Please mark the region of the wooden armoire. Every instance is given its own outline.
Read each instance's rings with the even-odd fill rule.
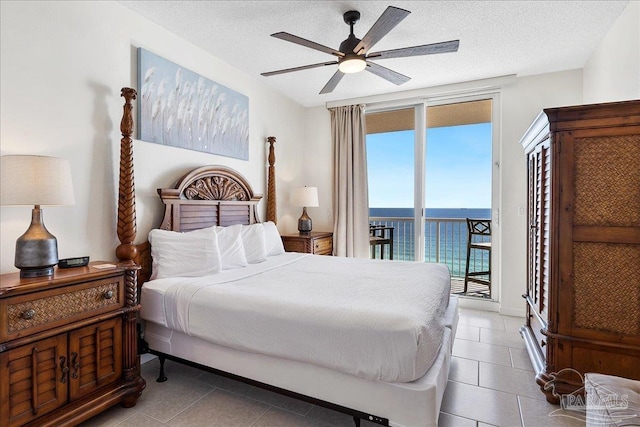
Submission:
[[[528,216],[527,285],[525,297],[527,304],[526,324],[520,329],[537,376],[536,381],[549,402],[557,403],[561,395],[582,392],[584,373],[596,372],[640,380],[640,100],[545,109],[538,116],[520,141],[526,153],[528,170]]]

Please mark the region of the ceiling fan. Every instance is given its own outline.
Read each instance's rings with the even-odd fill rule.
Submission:
[[[452,52],[458,51],[459,40],[454,40],[443,42],[396,49],[369,53],[370,49],[388,33],[411,12],[397,7],[389,6],[369,30],[361,40],[354,35],[353,29],[354,25],[360,18],[360,13],[356,11],[348,11],[343,14],[343,19],[350,27],[350,34],[340,45],[339,51],[303,38],[284,32],[275,33],[270,36],[333,55],[337,57],[337,61],[324,62],[297,67],[262,73],[263,76],[270,76],[325,66],[338,64],[338,71],[333,75],[320,92],[321,95],[332,92],[343,77],[345,73],[355,73],[366,70],[399,86],[411,78],[371,61],[376,60]]]

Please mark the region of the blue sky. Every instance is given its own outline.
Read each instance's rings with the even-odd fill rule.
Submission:
[[[436,128],[428,128],[427,133],[426,176],[426,208],[491,208],[491,123],[478,124]],[[367,135],[367,153],[369,188],[369,207],[413,207],[414,131],[395,132]]]

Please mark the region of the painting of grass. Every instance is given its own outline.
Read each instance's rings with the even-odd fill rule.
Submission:
[[[142,48],[138,48],[138,85],[140,96],[138,103],[138,132],[140,140],[186,149],[248,160],[249,136],[249,102],[247,97],[224,86],[214,82]]]

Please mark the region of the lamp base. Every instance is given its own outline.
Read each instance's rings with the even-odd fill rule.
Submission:
[[[16,268],[20,269],[20,277],[39,277],[53,275],[53,268],[58,262],[57,240],[45,227],[42,220],[42,212],[37,204],[32,211],[32,220],[30,226],[26,232],[16,240],[15,264]]]
[[[20,278],[32,278],[49,276],[53,275],[54,271],[54,267],[45,267],[43,268],[36,268],[22,269],[20,272]]]
[[[298,228],[300,235],[309,235],[312,229],[312,221],[310,217],[308,216],[307,212],[306,207],[303,207],[303,212],[301,217],[299,218],[298,223]]]

